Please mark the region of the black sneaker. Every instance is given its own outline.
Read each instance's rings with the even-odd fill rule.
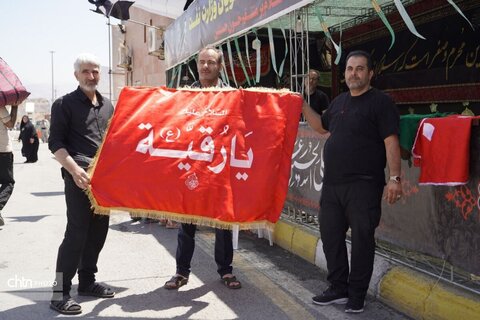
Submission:
[[[5,224],[4,221],[3,217],[1,216],[1,212],[0,214],[0,226],[3,226]]]
[[[339,304],[343,304],[347,303],[348,299],[347,293],[344,291],[336,290],[331,286],[321,294],[312,298],[314,304],[321,305]]]
[[[346,313],[362,313],[364,310],[365,303],[363,300],[353,299],[349,299],[346,305],[345,310]]]

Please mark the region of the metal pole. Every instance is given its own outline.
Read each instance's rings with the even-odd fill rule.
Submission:
[[[109,98],[111,102],[112,100],[112,68],[111,45],[111,34],[110,17],[108,17],[108,21],[107,25],[108,31],[108,44],[109,54],[108,52],[109,60]]]
[[[292,17],[292,13],[289,13],[290,20],[289,39],[289,48],[290,68],[290,90],[295,92],[293,80],[294,81],[295,79],[296,82],[296,77],[293,76],[294,68],[294,61],[293,48],[294,48],[292,39],[293,37],[294,28],[294,24],[291,20],[295,21]],[[293,12],[293,18],[295,15]]]
[[[51,98],[51,103],[52,105],[55,99],[54,79],[54,55],[55,51],[50,51],[51,55],[51,71],[52,83],[51,81],[52,86],[51,91],[52,89]]]

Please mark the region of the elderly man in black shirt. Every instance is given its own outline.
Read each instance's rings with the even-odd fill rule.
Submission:
[[[51,308],[63,314],[81,314],[81,306],[70,297],[72,280],[78,270],[79,279],[78,294],[103,298],[113,297],[115,293],[109,288],[95,282],[98,256],[104,244],[108,230],[109,222],[109,216],[95,215],[91,208],[91,204],[85,192],[90,180],[86,171],[97,151],[103,139],[109,120],[113,113],[113,107],[111,102],[96,90],[100,77],[100,64],[95,56],[88,54],[79,55],[74,64],[75,76],[79,83],[78,89],[56,100],[52,106],[49,148],[62,166],[61,172],[64,181],[67,210],[67,225],[63,241],[59,248],[56,267],[56,280],[51,304]]]

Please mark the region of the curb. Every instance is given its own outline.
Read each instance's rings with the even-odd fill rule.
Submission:
[[[462,291],[445,283],[440,283],[437,279],[395,264],[376,254],[375,258],[374,269],[369,289],[369,293],[384,303],[401,312],[415,319],[430,320],[446,320],[459,319],[480,320],[480,297],[474,294]],[[274,243],[287,250],[320,267],[323,271],[327,271],[325,258],[323,254],[322,241],[316,233],[305,227],[289,221],[279,220],[275,226],[273,238]],[[346,246],[350,254],[350,245]]]

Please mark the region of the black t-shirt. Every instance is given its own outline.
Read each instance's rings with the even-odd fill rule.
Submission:
[[[316,89],[313,94],[310,95],[310,105],[314,111],[315,111],[319,114],[322,114],[323,111],[326,110],[329,105],[329,99],[327,95],[322,91],[318,89]]]
[[[331,133],[324,147],[324,161],[325,167],[324,184],[338,184],[360,179],[372,180],[384,184],[385,180],[384,170],[386,165],[386,152],[384,139],[393,134],[399,135],[399,113],[393,100],[378,89],[373,88],[359,96],[352,97],[349,92],[341,94],[333,100],[329,107],[322,115],[322,123],[325,129]]]
[[[51,123],[49,141],[49,148],[53,154],[61,148],[65,148],[79,166],[87,168],[91,162],[103,140],[104,134],[107,128],[108,122],[112,115],[114,110],[112,103],[106,98],[97,93],[98,106],[94,106],[91,101],[79,87],[76,90],[58,99],[53,103],[51,111]]]

